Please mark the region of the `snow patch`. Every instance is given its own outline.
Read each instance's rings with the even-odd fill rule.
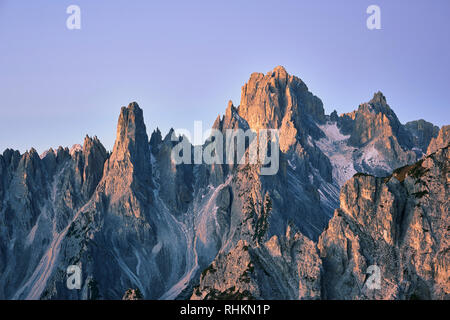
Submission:
[[[364,163],[371,168],[378,168],[383,169],[389,171],[393,170],[392,169],[382,156],[376,149],[374,145],[371,145],[366,147],[361,158],[361,163]]]
[[[317,126],[325,133],[326,137],[317,141],[316,144],[323,153],[329,158],[333,168],[332,173],[333,177],[338,183],[340,187],[356,173],[353,163],[353,152],[356,148],[348,146],[347,142],[350,136],[343,135],[337,126],[337,122],[327,122],[326,124]]]

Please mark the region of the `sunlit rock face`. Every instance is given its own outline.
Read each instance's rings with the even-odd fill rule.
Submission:
[[[215,163],[209,164],[174,163],[171,149],[181,141],[171,129],[165,136],[156,128],[149,138],[144,121],[144,112],[135,101],[121,108],[117,125],[117,137],[112,152],[108,152],[96,137],[86,137],[83,144],[67,148],[50,149],[39,156],[33,148],[24,154],[8,149],[0,157],[0,299],[336,299],[371,299],[448,298],[448,291],[448,125],[437,132],[435,126],[421,120],[402,125],[382,94],[378,93],[352,113],[325,115],[321,100],[310,92],[304,82],[279,66],[266,74],[254,73],[243,87],[240,105],[235,106],[230,100],[223,115],[217,118],[212,127],[224,133],[228,130],[280,129],[279,170],[273,175],[263,175],[260,164]],[[76,264],[82,271],[80,290],[69,290],[66,284],[67,268]],[[381,269],[381,289],[373,290],[367,287],[367,268],[375,264]],[[212,142],[208,139],[201,148],[205,149]],[[193,149],[188,158],[194,159]]]
[[[345,135],[349,135],[347,145],[353,148],[352,160],[354,167],[357,172],[367,172],[379,176],[388,175],[393,169],[406,164],[414,162],[422,157],[423,143],[414,138],[413,134],[403,125],[400,122],[394,112],[387,103],[385,96],[381,92],[377,92],[369,102],[359,105],[358,109],[350,113],[344,114],[337,119],[337,123],[341,131]]]
[[[122,107],[119,118],[117,128],[117,137],[115,142],[113,151],[105,166],[105,174],[106,178],[104,182],[105,193],[112,197],[113,201],[119,201],[121,197],[125,197],[124,201],[130,203],[130,207],[126,210],[132,210],[136,217],[142,216],[146,202],[151,199],[151,192],[149,191],[152,185],[151,173],[150,150],[148,144],[148,139],[144,122],[142,109],[133,101],[127,108]],[[139,188],[139,193],[128,195],[129,191],[137,191]],[[142,196],[141,202],[137,199]]]
[[[199,286],[195,287],[191,299],[294,299],[321,299],[321,280],[322,264],[315,243],[305,237],[300,233],[293,233],[289,226],[287,232],[280,239],[276,236],[271,237],[267,242],[258,246],[253,246],[245,241],[241,240],[227,253],[220,253],[210,266],[201,273]]]
[[[253,73],[248,82],[242,87],[241,96],[241,103],[239,107],[239,115],[244,118],[252,129],[257,130],[263,128],[269,128],[280,129],[280,148],[282,152],[286,152],[295,144],[297,136],[307,132],[309,128],[316,137],[322,134],[307,120],[309,118],[320,123],[325,122],[325,116],[322,101],[310,92],[304,82],[297,77],[289,75],[282,66],[278,66],[272,71],[265,75],[261,73]]]
[[[378,178],[363,174],[356,176],[347,182],[341,191],[340,206],[336,211],[327,228],[320,237],[318,245],[324,268],[324,275],[322,280],[325,285],[323,294],[325,298],[336,299],[445,299],[449,293],[449,281],[448,227],[450,223],[448,193],[448,173],[450,153],[448,146],[412,165],[397,169],[390,177]],[[368,275],[365,273],[370,265],[376,265],[380,270],[380,288],[374,290],[367,286]]]
[[[427,149],[427,154],[430,154],[437,151],[438,150],[447,146],[450,142],[450,125],[446,125],[441,128],[437,136],[431,140],[429,145]]]

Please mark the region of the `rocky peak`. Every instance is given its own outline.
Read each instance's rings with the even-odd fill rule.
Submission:
[[[162,142],[162,135],[160,130],[158,129],[160,128],[156,128],[153,132],[152,134],[149,142],[152,152],[154,152]]]
[[[230,99],[227,105],[225,116],[228,118],[231,118],[232,114],[232,113],[237,111],[233,104],[233,103]]]
[[[280,146],[282,151],[285,152],[291,148],[295,143],[300,133],[309,134],[318,137],[316,133],[321,131],[310,120],[321,123],[325,121],[324,109],[321,100],[312,94],[302,80],[294,76],[289,75],[283,67],[279,66],[265,75],[261,73],[253,73],[248,82],[242,87],[241,96],[241,103],[239,107],[239,115],[246,120],[252,129],[257,130],[264,128],[269,128],[280,129]]]
[[[37,152],[34,148],[31,148],[31,149],[23,154],[19,163],[19,170],[22,170],[25,174],[25,172],[33,175],[37,172],[35,171],[40,169],[40,158]],[[28,176],[24,176],[25,180]]]
[[[282,122],[285,116],[295,119],[299,114],[306,113],[318,120],[323,120],[324,116],[323,110],[323,106],[320,100],[309,92],[305,83],[300,79],[287,73],[284,67],[279,66],[265,75],[261,73],[253,73],[248,82],[242,87],[241,96],[241,103],[239,107],[239,113],[243,118],[247,120],[252,129],[269,128],[278,128],[282,126]]]
[[[77,152],[81,152],[83,149],[83,147],[79,144],[74,144],[69,151],[69,153],[73,158]]]
[[[414,146],[415,146],[425,153],[427,150],[429,144],[432,139],[437,137],[439,132],[439,128],[431,123],[421,119],[419,120],[411,121],[405,124],[405,127],[412,136]]]
[[[217,129],[218,130],[223,131],[227,129],[241,129],[246,130],[250,128],[246,120],[241,117],[237,108],[233,104],[231,100],[228,103],[225,114],[222,118],[218,116],[213,125],[213,129]]]
[[[145,214],[147,205],[152,199],[150,188],[153,187],[150,150],[143,116],[143,112],[136,102],[132,102],[126,107],[122,107],[119,118],[117,128],[117,136],[112,153],[105,164],[102,183],[106,194],[112,197],[112,203],[116,203],[120,206],[123,201],[133,202],[133,208],[131,213],[136,217],[141,217]],[[124,208],[120,208],[117,212],[125,212],[129,214]]]
[[[387,103],[385,96],[380,92],[376,92],[374,96],[368,103],[364,103],[360,105],[357,111],[346,115],[354,121],[353,128],[349,142],[354,146],[359,147],[363,146],[377,137],[381,137],[385,138],[394,136],[402,146],[411,147],[411,136],[402,125],[394,112]]]
[[[320,237],[318,246],[323,262],[325,274],[324,297],[330,299],[418,299],[445,299],[449,292],[448,275],[448,209],[448,185],[445,180],[448,173],[449,149],[445,148],[412,165],[399,168],[388,178],[378,178],[363,174],[357,174],[345,184],[341,191],[341,204],[330,221],[328,227]],[[379,268],[381,279],[378,289],[369,288],[367,275],[369,266]]]
[[[387,103],[387,98],[379,91],[375,93],[373,97],[370,101],[366,103],[362,103],[359,107],[355,115],[355,116],[366,113],[381,114],[387,117],[392,121],[399,121],[396,115]]]
[[[141,174],[146,173],[150,170],[150,153],[148,145],[148,138],[144,121],[143,112],[136,102],[132,102],[126,107],[122,107],[119,118],[117,128],[117,136],[110,160],[110,166],[115,166],[119,163],[124,162],[129,162],[133,163],[133,169]]]
[[[20,152],[17,150],[9,149],[8,147],[3,153],[3,158],[5,162],[5,165],[11,165],[15,170],[15,168],[20,160]]]
[[[369,104],[376,105],[387,106],[386,98],[382,92],[380,91],[379,91],[375,93],[374,94],[373,98],[369,101]]]
[[[439,148],[443,148],[448,146],[450,142],[450,125],[446,125],[441,128],[438,133],[437,137],[431,139],[430,143],[427,150],[427,154],[430,154],[436,152]]]
[[[132,102],[126,107],[122,107],[119,118],[117,128],[117,135],[113,153],[116,156],[124,156],[129,153],[133,154],[136,152],[142,152],[141,148],[147,149],[146,146],[148,139],[144,122],[143,112],[136,102]]]
[[[82,191],[85,196],[88,197],[92,194],[100,180],[103,174],[103,167],[108,155],[106,150],[97,137],[95,136],[92,138],[86,135],[83,146],[83,184]]]
[[[90,153],[97,148],[103,149],[106,154],[106,150],[101,143],[97,136],[92,137],[92,138],[87,135],[85,137],[82,149],[83,153]]]

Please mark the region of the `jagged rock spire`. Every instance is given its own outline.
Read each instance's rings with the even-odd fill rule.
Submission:
[[[132,102],[126,107],[122,107],[119,118],[117,128],[117,135],[112,155],[112,161],[117,161],[130,160],[136,164],[142,169],[145,165],[144,162],[150,158],[148,146],[148,137],[146,131],[146,127],[144,123],[143,112],[142,110],[136,102]]]
[[[265,75],[261,73],[253,73],[247,83],[242,87],[241,96],[241,103],[239,107],[239,115],[246,120],[252,129],[257,130],[264,128],[280,129],[280,147],[283,152],[287,152],[296,142],[299,135],[302,132],[316,136],[317,128],[314,131],[314,124],[311,129],[310,118],[318,123],[323,123],[325,119],[324,109],[321,100],[312,94],[308,89],[305,83],[297,77],[288,74],[283,66],[279,66]]]
[[[156,128],[156,130],[154,130],[151,136],[149,143],[152,149],[152,153],[154,149],[155,149],[161,144],[162,140],[162,135],[160,130],[158,129],[160,128]]]
[[[112,154],[105,164],[104,182],[106,194],[112,195],[115,201],[122,201],[124,197],[131,199],[134,203],[137,197],[141,205],[135,204],[135,209],[133,213],[136,216],[141,216],[143,207],[152,200],[149,190],[152,185],[151,162],[149,143],[143,116],[143,112],[136,102],[132,102],[126,107],[122,107],[119,118],[117,128],[117,136]]]
[[[427,150],[427,154],[430,154],[435,152],[441,148],[447,147],[450,143],[450,125],[445,125],[440,129],[437,137],[432,139],[429,145]]]
[[[377,91],[374,95],[372,99],[371,99],[369,103],[373,104],[377,104],[377,103],[382,105],[386,105],[387,103],[386,98],[381,91]]]
[[[82,191],[87,198],[92,194],[96,187],[102,176],[104,163],[107,158],[107,151],[96,136],[92,138],[86,135],[83,146],[83,162],[84,166],[83,171],[83,184]]]

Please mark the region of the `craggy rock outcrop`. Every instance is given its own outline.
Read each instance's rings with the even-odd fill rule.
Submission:
[[[446,147],[450,142],[450,125],[446,125],[441,128],[436,138],[434,138],[431,140],[427,150],[427,154],[430,154],[437,151],[438,149]]]
[[[421,119],[420,120],[412,121],[405,124],[405,128],[412,134],[413,145],[420,149],[423,153],[427,153],[426,152],[431,140],[434,138],[436,138],[439,132],[439,128],[431,123]]]
[[[141,300],[144,298],[139,290],[140,289],[128,289],[125,293],[122,299],[123,300]]]
[[[158,129],[152,135],[150,141],[152,156],[152,162],[156,169],[152,179],[159,186],[159,195],[164,201],[166,205],[170,208],[171,212],[178,215],[186,211],[193,198],[193,166],[189,164],[184,164],[176,165],[172,160],[172,149],[179,141],[172,141],[173,130],[170,130],[164,139],[161,138],[161,134]]]
[[[38,282],[47,280],[44,268],[51,264],[50,256],[46,255],[58,242],[66,227],[74,217],[77,211],[82,207],[92,194],[102,176],[103,165],[107,157],[105,149],[97,139],[86,137],[83,149],[71,150],[59,147],[57,151],[50,149],[39,158],[34,148],[22,155],[16,151],[6,150],[1,158],[2,169],[0,194],[8,194],[1,199],[0,212],[0,297],[21,299],[41,294],[45,284]]]
[[[156,291],[162,289],[161,279],[155,279],[157,270],[153,248],[157,243],[158,232],[167,232],[165,223],[157,224],[155,214],[152,176],[151,157],[142,110],[135,102],[121,109],[117,127],[117,137],[112,154],[105,163],[103,176],[90,200],[79,210],[60,235],[64,239],[54,244],[51,251],[52,259],[57,261],[50,271],[44,270],[39,272],[52,272],[40,297],[50,299],[55,297],[92,299],[121,297],[127,288],[135,287],[145,296],[150,296],[148,281]],[[64,282],[65,268],[69,265],[77,265],[83,268],[83,286],[81,290],[67,290]],[[30,292],[34,294],[40,293],[37,289]],[[26,298],[34,298],[37,296],[31,295]],[[175,231],[173,237],[177,236]]]
[[[340,207],[330,221],[328,227],[320,237],[318,245],[324,268],[324,298],[333,299],[446,299],[450,293],[449,270],[449,237],[448,230],[450,226],[449,207],[449,148],[447,147],[412,165],[400,168],[387,178],[377,178],[369,175],[359,174],[345,184],[341,192]],[[367,274],[368,268],[374,264],[380,271],[380,288],[372,289],[366,284],[369,278]]]
[[[152,179],[150,151],[148,144],[148,138],[143,118],[143,110],[134,102],[127,107],[122,107],[119,118],[117,128],[117,138],[115,142],[112,154],[105,164],[105,178],[104,183],[105,193],[111,195],[113,202],[119,201],[122,196],[124,201],[129,203],[134,215],[138,217],[142,215],[141,211],[145,211],[146,201],[151,200],[151,194],[149,190],[152,185]],[[133,196],[127,193],[132,190],[136,192]],[[126,213],[130,214],[128,209]]]
[[[300,233],[293,233],[292,228],[288,227],[285,235],[280,239],[275,235],[265,243],[254,247],[246,241],[240,240],[235,247],[226,253],[220,253],[210,266],[201,273],[200,285],[194,289],[191,299],[319,299],[321,292],[321,278],[322,265],[315,244]]]
[[[100,142],[97,137],[91,138],[87,135],[84,141],[82,154],[83,172],[82,176],[83,178],[83,183],[82,192],[86,199],[89,199],[102,177],[103,173],[103,166],[108,156],[105,148]]]
[[[280,129],[280,147],[282,152],[286,152],[295,144],[297,136],[308,131],[312,131],[315,136],[320,136],[321,132],[310,122],[306,118],[311,118],[315,121],[321,123],[325,121],[324,109],[321,100],[310,92],[304,82],[297,77],[289,75],[283,67],[279,66],[265,75],[261,73],[253,73],[250,78],[247,84],[242,87],[241,98],[241,103],[238,110],[240,116],[246,120],[252,129],[257,130],[264,128]]]
[[[164,137],[157,128],[148,140],[142,109],[134,102],[120,110],[114,149],[109,154],[96,137],[86,137],[83,144],[67,148],[50,149],[39,156],[33,148],[24,154],[8,149],[0,157],[0,299],[238,299],[401,298],[448,298],[448,149],[448,125],[434,137],[435,126],[418,120],[403,127],[381,93],[352,113],[325,115],[322,103],[299,78],[289,75],[283,67],[278,67],[266,74],[254,73],[243,87],[240,106],[235,107],[230,100],[223,116],[216,119],[213,128],[225,133],[228,129],[279,129],[280,145],[280,150],[278,171],[272,175],[263,175],[263,164],[211,163],[191,164],[200,151],[210,151],[212,136],[203,145],[193,146],[171,130]],[[67,267],[76,264],[82,271],[81,290],[71,290],[66,286]],[[367,272],[371,265],[378,265],[382,274],[381,289],[369,289]],[[189,163],[175,164],[171,150],[181,142],[186,142]],[[414,165],[427,147],[430,155]],[[387,178],[393,169],[408,164]]]
[[[358,109],[351,113],[345,114],[339,119],[338,124],[344,135],[351,135],[348,139],[348,145],[354,148],[354,153],[352,156],[355,170],[358,172],[367,172],[379,176],[386,175],[394,169],[400,166],[413,163],[420,157],[411,149],[414,147],[413,138],[410,132],[402,125],[393,111],[386,102],[386,98],[381,92],[377,92],[371,100],[367,103],[361,104]]]
[[[262,176],[262,185],[271,195],[273,207],[269,225],[269,235],[281,234],[285,231],[289,221],[293,222],[299,229],[303,233],[312,239],[316,239],[325,226],[338,204],[338,193],[339,187],[332,177],[332,166],[328,157],[313,142],[325,136],[323,132],[319,127],[324,122],[326,118],[321,100],[312,94],[302,80],[294,76],[289,75],[283,67],[279,66],[265,75],[261,73],[253,73],[248,82],[242,87],[241,98],[241,105],[236,109],[240,118],[244,119],[251,129],[257,131],[261,129],[279,129],[280,159],[278,174],[271,176]]]

